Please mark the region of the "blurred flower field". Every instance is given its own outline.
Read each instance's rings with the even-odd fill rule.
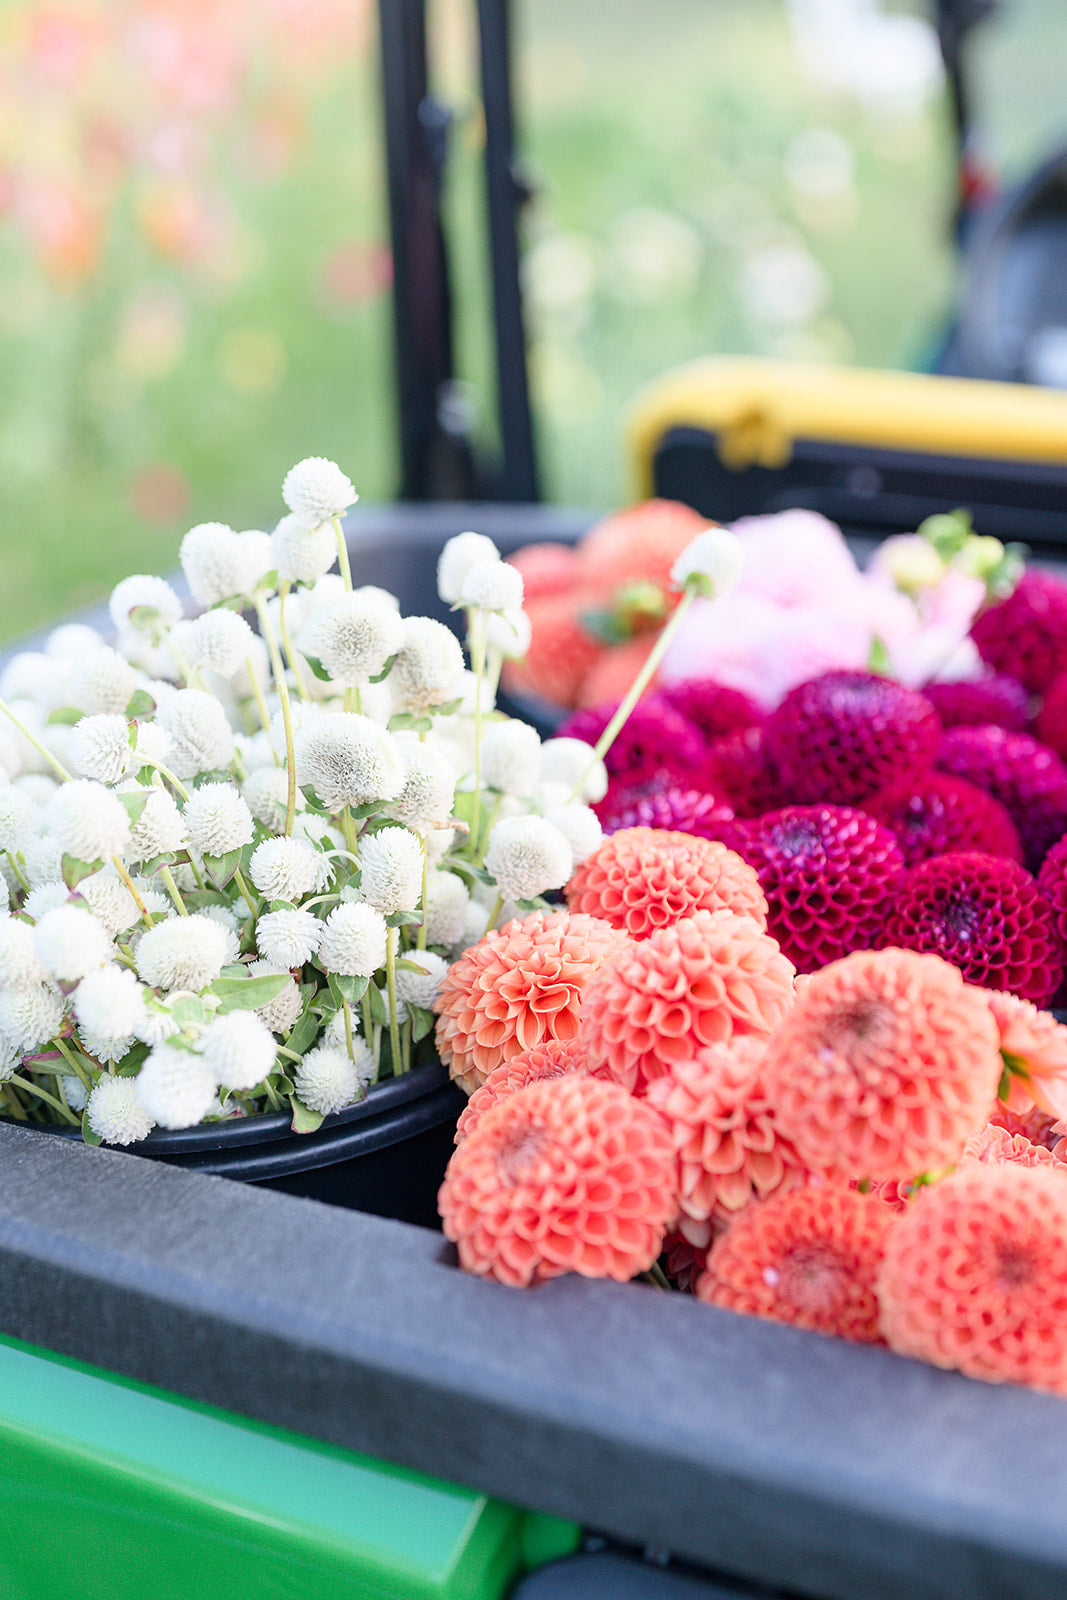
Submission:
[[[8,639],[104,594],[124,572],[169,570],[185,529],[210,515],[245,529],[273,516],[274,486],[290,460],[317,453],[344,460],[365,501],[390,497],[396,482],[387,243],[375,7],[365,0],[18,0],[0,13],[0,574],[0,638]],[[539,187],[524,221],[531,366],[547,497],[604,508],[631,497],[621,426],[634,391],[670,364],[718,350],[893,366],[926,364],[952,301],[951,147],[940,87],[919,61],[896,83],[857,86],[820,70],[798,0],[669,0],[654,9],[635,0],[527,0],[514,6],[517,105],[523,145]],[[439,92],[455,110],[449,220],[454,253],[460,365],[493,436],[472,22],[463,0],[443,0],[433,11]]]

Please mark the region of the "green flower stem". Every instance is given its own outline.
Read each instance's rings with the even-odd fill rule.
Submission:
[[[159,628],[158,633],[158,642],[165,643],[173,655],[185,682],[186,687],[191,686],[193,678],[198,677],[198,670],[190,668],[178,648],[174,645],[170,630],[166,628]]]
[[[401,1053],[400,1032],[397,1014],[396,981],[396,928],[388,928],[387,935],[386,968],[391,1050],[394,1076],[399,1076],[405,1069]]]
[[[93,1081],[78,1059],[76,1053],[71,1050],[60,1037],[56,1036],[51,1042],[56,1048],[81,1081],[87,1092],[91,1092],[94,1086]]]
[[[249,887],[239,866],[234,869],[234,880],[251,913],[254,917],[258,914],[260,902]]]
[[[18,1074],[13,1074],[7,1081],[29,1092],[58,1111],[66,1122],[78,1126],[82,1120],[72,1112],[69,1107],[36,1084]]]
[[[479,608],[470,607],[466,610],[470,661],[476,680],[474,712],[475,737],[474,742],[474,792],[475,806],[470,838],[472,853],[476,858],[481,829],[482,808],[481,759],[482,733],[482,685],[485,674],[486,656],[486,618]]]
[[[159,868],[160,875],[175,907],[181,916],[187,916],[188,912],[176,883],[167,864],[161,864]]]
[[[424,835],[421,840],[422,846],[422,880],[421,897],[422,919],[418,927],[416,946],[419,950],[425,950],[427,946],[428,918],[427,898],[428,865],[427,842]]]
[[[671,1284],[657,1261],[648,1271],[637,1275],[638,1279],[662,1290],[671,1290]]]
[[[350,807],[345,806],[340,813],[341,828],[347,850],[351,856],[354,865],[358,866],[359,859],[358,850],[358,832],[355,820],[352,816]]]
[[[698,592],[696,588],[687,587],[678,605],[665,625],[623,700],[595,746],[594,757],[573,790],[570,804],[579,799],[597,760],[604,757],[630,715],[661,662],[680,627],[682,621]]]
[[[295,820],[296,804],[296,769],[291,708],[283,663],[264,597],[257,593],[253,598],[262,634],[267,646],[279,699],[285,735],[287,774],[287,809],[284,833],[287,838],[292,835]]]
[[[6,858],[13,873],[22,888],[26,893],[30,892],[30,885],[22,870],[14,852],[6,851]]]
[[[362,1012],[364,1037],[372,1047],[375,1065],[374,1081],[377,1081],[380,1067],[379,1041],[374,1026],[373,1015],[370,1008],[369,992],[365,992],[362,1002]]]
[[[343,695],[343,711],[351,713],[362,714],[362,704],[361,691],[359,685],[350,685],[345,687]]]
[[[0,697],[0,712],[4,713],[19,732],[44,758],[62,782],[70,781],[71,775],[58,760],[17,717],[5,700]]]
[[[111,859],[119,876],[129,891],[142,918],[148,928],[153,927],[155,919],[152,914],[147,908],[126,867],[118,855],[113,855]]]
[[[263,1084],[265,1093],[272,1110],[277,1111],[282,1110],[282,1101],[277,1092],[271,1084],[268,1077]]]
[[[411,1028],[410,1019],[401,1026],[401,1046],[403,1058],[403,1070],[406,1074],[411,1068]]]
[[[167,767],[161,763],[155,762],[154,766],[156,771],[174,788],[183,800],[188,801],[190,797],[189,791],[178,777]]]
[[[492,930],[495,925],[496,921],[504,902],[504,896],[502,892],[498,892],[495,900],[491,908],[487,924],[487,931]]]
[[[332,519],[338,543],[338,560],[339,570],[343,579],[346,591],[352,591],[352,582],[350,565],[346,542],[339,516]]]
[[[350,1060],[355,1063],[354,1043],[351,1008],[345,999],[342,1003],[344,1022],[346,1047]]]
[[[298,656],[291,642],[286,614],[285,603],[291,591],[291,580],[286,579],[282,584],[279,591],[279,624],[284,650],[294,677],[298,693],[301,699],[307,701],[310,697],[300,669]]]
[[[256,673],[251,655],[245,659],[245,669],[252,687],[252,692],[263,731],[269,734],[270,726],[270,717],[263,692]],[[275,765],[280,764],[275,753]]]
[[[24,1121],[28,1120],[27,1112],[22,1105],[14,1087],[10,1086],[12,1080],[0,1084],[0,1096],[5,1109],[18,1120]]]
[[[205,881],[193,857],[192,850],[186,852],[189,865],[197,884],[198,888],[203,891],[207,888]]]

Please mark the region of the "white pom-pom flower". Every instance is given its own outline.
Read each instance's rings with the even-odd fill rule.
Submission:
[[[23,851],[31,838],[39,815],[39,809],[21,789],[7,784],[0,788],[0,851],[16,853]]]
[[[45,821],[51,840],[59,851],[80,861],[91,862],[122,854],[130,838],[130,821],[127,811],[115,794],[103,785],[88,779],[74,779],[59,786],[49,801],[45,811]]]
[[[484,863],[503,896],[516,900],[529,900],[563,886],[573,872],[573,860],[569,843],[561,831],[544,818],[536,816],[516,816],[497,822],[491,830]]]
[[[161,990],[184,989],[198,992],[218,978],[227,959],[232,934],[223,926],[200,913],[183,917],[172,917],[146,930],[139,940],[136,951],[137,972],[147,985]]]
[[[540,776],[544,782],[556,782],[566,786],[568,793],[573,793],[580,783],[581,788],[575,799],[588,804],[595,804],[605,797],[608,786],[608,776],[605,764],[595,753],[594,748],[584,741],[566,737],[548,739],[542,744]]]
[[[354,487],[339,466],[326,458],[312,457],[297,463],[287,474],[282,487],[282,497],[290,511],[311,525],[318,525],[340,516],[359,498]]]
[[[428,617],[412,617],[405,620],[403,644],[396,655],[387,680],[399,709],[413,713],[420,713],[459,697],[462,692],[464,665],[462,650],[457,639],[444,624]]]
[[[202,691],[187,689],[175,692],[159,710],[157,720],[174,741],[171,764],[180,779],[192,778],[202,773],[228,767],[233,756],[233,734],[223,706],[215,697]]]
[[[465,884],[458,875],[447,871],[433,870],[427,874],[425,904],[427,943],[450,948],[460,942],[465,928],[467,906],[470,898]]]
[[[603,832],[599,818],[591,808],[577,803],[570,803],[549,808],[545,813],[545,818],[563,834],[571,849],[573,863],[575,867],[595,852],[603,841]]]
[[[289,970],[301,966],[312,958],[318,950],[323,928],[323,922],[310,912],[294,909],[267,913],[260,916],[256,924],[256,945],[263,959],[277,970]]]
[[[97,629],[87,624],[79,623],[65,623],[54,629],[49,633],[45,643],[45,653],[50,659],[60,661],[76,658],[104,644],[105,640]]]
[[[104,1143],[124,1146],[136,1143],[146,1137],[154,1125],[152,1117],[146,1112],[138,1096],[138,1084],[135,1078],[104,1075],[95,1086],[87,1099],[87,1116],[90,1127]],[[69,1088],[66,1097],[71,1100]]]
[[[184,608],[181,600],[169,582],[160,577],[152,575],[132,575],[125,578],[112,590],[108,605],[111,619],[118,634],[122,636],[139,630],[170,629],[182,618]]]
[[[180,850],[186,843],[185,822],[176,802],[168,791],[152,788],[147,791],[147,800],[131,830],[126,856],[127,861],[133,864]]]
[[[211,1021],[201,1038],[203,1060],[213,1073],[218,1086],[238,1091],[252,1089],[270,1074],[275,1064],[277,1048],[272,1031],[255,1012],[236,1010]]]
[[[5,1036],[9,1043],[23,1052],[33,1051],[55,1036],[64,1021],[64,998],[53,988],[44,984],[28,984],[15,988],[0,989],[0,1036]]]
[[[734,588],[741,578],[743,566],[743,547],[739,536],[726,528],[712,526],[695,535],[674,562],[671,571],[672,582],[679,589],[688,588],[708,599],[720,598]]]
[[[228,608],[206,611],[192,623],[189,636],[190,654],[193,664],[208,668],[226,678],[231,678],[243,665],[253,650],[256,637],[248,623],[241,615]]]
[[[72,728],[68,750],[69,762],[81,776],[105,784],[116,784],[140,765],[130,742],[130,727],[126,718],[117,712],[85,716]]]
[[[145,993],[134,974],[126,968],[111,964],[88,973],[79,984],[73,996],[74,1013],[80,1027],[91,1035],[116,1039],[135,1034],[142,1022],[145,1006]]]
[[[444,823],[451,815],[455,790],[455,772],[452,763],[440,749],[426,743],[415,742],[401,746],[405,770],[404,782],[400,794],[388,804],[387,810],[392,817],[421,834]]]
[[[214,856],[221,856],[252,842],[254,822],[251,811],[234,784],[213,781],[193,791],[184,807],[183,818],[189,841],[199,853]]]
[[[404,963],[412,963],[421,970],[415,971],[405,964],[398,966],[396,974],[396,991],[398,999],[427,1011],[431,1010],[442,982],[449,969],[449,963],[442,957],[434,952],[426,950],[408,951]]]
[[[81,1079],[72,1073],[64,1072],[61,1077],[61,1083],[63,1096],[71,1110],[79,1114],[85,1109],[88,1099],[88,1093]]]
[[[42,835],[28,841],[22,852],[23,861],[22,868],[23,874],[32,889],[62,880],[62,850],[57,840],[52,836]],[[53,793],[59,795],[61,785]]]
[[[507,562],[498,560],[476,563],[470,567],[464,577],[460,593],[460,600],[465,605],[491,612],[516,611],[522,609],[524,589],[522,574]]]
[[[238,544],[244,567],[245,594],[251,594],[273,568],[273,551],[270,534],[260,529],[251,529],[238,532]]]
[[[281,833],[284,827],[287,813],[288,785],[287,774],[282,768],[271,766],[252,771],[241,787],[241,794],[254,819],[273,833]],[[305,803],[302,795],[297,791],[297,810],[303,809]]]
[[[499,562],[500,553],[493,541],[486,536],[468,530],[451,538],[445,544],[438,559],[437,572],[437,586],[440,599],[450,606],[460,601],[464,581],[470,569],[480,564]]]
[[[215,1101],[216,1085],[214,1073],[203,1057],[174,1046],[163,1044],[153,1049],[145,1060],[135,1081],[137,1097],[145,1111],[160,1127],[182,1128],[196,1126],[209,1111]]]
[[[29,892],[25,897],[22,908],[23,912],[35,923],[39,922],[45,913],[68,902],[70,896],[66,885],[61,882],[43,884]]]
[[[334,531],[329,522],[318,526],[309,526],[304,519],[295,514],[290,514],[278,523],[272,534],[272,560],[281,580],[293,582],[313,583],[326,574],[338,555],[338,547]]]
[[[403,827],[386,827],[360,841],[360,893],[366,902],[387,916],[394,913],[415,910],[421,895],[423,864],[423,851],[418,837]]]
[[[388,931],[384,916],[371,905],[357,902],[344,902],[333,909],[327,916],[320,940],[318,954],[320,963],[326,971],[348,976],[372,977],[386,962]]]
[[[137,675],[130,663],[117,651],[107,646],[102,646],[67,664],[70,703],[85,713],[120,713],[124,711],[137,687]]]
[[[256,1013],[273,1033],[286,1033],[294,1024],[302,1011],[302,999],[299,987],[287,971],[286,981],[272,1001],[256,1009]],[[276,967],[266,960],[259,960],[249,964],[249,975],[253,977],[264,976],[281,976],[283,970]]]
[[[34,928],[20,919],[6,915],[0,918],[0,986],[13,988],[45,982],[46,974],[36,952]]]
[[[299,781],[310,786],[323,804],[333,813],[347,806],[359,806],[375,801],[392,801],[400,793],[404,778],[404,766],[400,748],[395,738],[368,718],[355,713],[323,713],[301,729],[296,742]]]
[[[532,637],[532,625],[526,612],[520,609],[508,609],[498,613],[490,613],[486,620],[486,643],[488,648],[495,651],[506,660],[515,661],[524,659],[529,649]]]
[[[481,776],[485,784],[503,794],[515,797],[527,797],[533,792],[539,778],[541,742],[536,730],[524,722],[510,719],[491,725],[484,733],[482,743]]]
[[[39,921],[34,932],[34,945],[39,961],[49,976],[61,983],[77,983],[93,970],[111,960],[115,952],[109,935],[98,919],[88,910],[69,903],[49,911]]]
[[[283,836],[263,841],[252,854],[249,866],[249,874],[255,886],[265,898],[295,902],[305,896],[323,889],[330,875],[330,864],[321,852],[293,838]]]
[[[334,683],[346,687],[362,687],[383,671],[389,659],[400,648],[404,638],[404,626],[398,612],[381,604],[362,600],[353,593],[318,607],[312,614],[300,635],[300,648],[307,654],[318,659]]]
[[[108,867],[79,881],[76,893],[102,925],[112,939],[137,923],[140,917],[140,912],[129,890],[114,870]],[[50,907],[41,906],[42,912]]]
[[[356,1063],[342,1050],[328,1046],[320,1046],[305,1054],[294,1073],[294,1082],[297,1098],[313,1111],[329,1114],[339,1111],[355,1103],[363,1097],[373,1069],[373,1060]]]
[[[250,593],[258,578],[249,559],[249,551],[233,528],[225,524],[214,522],[197,525],[188,531],[179,548],[179,561],[193,597],[201,606],[210,607],[220,601]]]

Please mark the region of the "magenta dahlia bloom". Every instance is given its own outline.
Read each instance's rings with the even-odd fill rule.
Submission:
[[[559,725],[555,731],[557,737],[567,737],[580,740],[595,746],[601,735],[607,727],[618,705],[618,701],[591,707],[581,708],[570,713]]]
[[[665,773],[660,773],[657,778],[643,785],[629,786],[612,783],[605,798],[595,807],[605,833],[613,833],[625,828],[644,827],[687,833],[713,840],[721,839],[723,826],[734,818],[733,808],[712,794],[685,788]]]
[[[1033,877],[1021,866],[1005,859],[967,850],[929,859],[908,870],[898,883],[894,903],[878,942],[881,948],[896,947],[935,954],[956,966],[970,983],[993,990],[1005,990],[1044,1007],[1057,990],[1063,974],[1063,955],[1052,908]]]
[[[943,727],[962,725],[994,724],[1012,731],[1025,731],[1030,723],[1029,696],[1023,684],[1016,679],[1001,675],[990,675],[981,679],[928,683],[921,690],[938,713]]]
[[[790,806],[747,821],[737,820],[724,833],[724,842],[754,867],[768,904],[768,930],[800,973],[812,973],[854,950],[869,948],[877,938],[891,906],[896,885],[904,872],[903,856],[893,832],[864,812],[848,806]]]
[[[707,743],[696,726],[655,692],[639,701],[605,755],[605,764],[610,774],[624,779],[627,783],[638,784],[664,771],[691,784],[694,772],[702,770]],[[567,719],[559,731],[560,735],[582,739],[594,746],[616,710],[615,704],[586,713],[580,712]]]
[[[1029,735],[988,725],[979,727],[954,727],[943,732],[936,760],[936,767],[974,782],[1004,805],[1019,833],[1025,865],[1036,873],[1049,847],[1067,831],[1067,766],[1050,748]]]
[[[763,721],[763,711],[752,698],[742,691],[710,678],[685,679],[659,687],[657,695],[698,727],[708,741]]]
[[[927,858],[959,850],[975,850],[1004,857],[1021,864],[1024,858],[1017,830],[1005,807],[993,796],[965,778],[932,769],[889,787],[865,802],[863,808],[895,833],[908,868]]]
[[[1067,836],[1055,843],[1048,851],[1041,865],[1037,878],[1038,884],[1051,908],[1055,927],[1065,961],[1067,961]],[[1066,985],[1062,985],[1054,998],[1057,1005],[1063,1005],[1067,996],[1064,992]]]
[[[858,804],[891,782],[921,771],[933,762],[941,730],[937,714],[922,694],[890,679],[863,672],[833,670],[793,688],[764,722],[764,751],[782,792],[798,803]]]
[[[711,741],[703,766],[703,784],[711,792],[733,807],[735,814],[740,817],[755,817],[784,803],[785,799],[766,757],[762,724],[754,724]]]
[[[1067,670],[1057,675],[1049,685],[1033,724],[1033,731],[1036,737],[1055,751],[1062,759],[1067,758]]]
[[[972,624],[971,635],[983,659],[993,671],[1017,679],[1030,691],[1043,694],[1057,675],[1067,669],[1067,582],[1051,573],[1032,567],[1026,569],[1011,596],[982,612]]]

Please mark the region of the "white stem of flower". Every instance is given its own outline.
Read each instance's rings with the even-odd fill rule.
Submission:
[[[396,979],[396,955],[397,929],[390,927],[387,931],[386,967],[391,1051],[393,1066],[393,1076],[400,1076],[404,1070],[404,1064],[401,1053],[400,1034],[397,1012]]]
[[[290,837],[294,829],[296,806],[296,766],[291,709],[283,662],[264,598],[258,592],[253,598],[263,637],[266,643],[279,700],[285,734],[287,775],[287,808],[284,835]]]
[[[339,517],[334,517],[332,521],[336,533],[339,553],[339,570],[342,576],[346,591],[352,591],[352,580],[347,545]]]

